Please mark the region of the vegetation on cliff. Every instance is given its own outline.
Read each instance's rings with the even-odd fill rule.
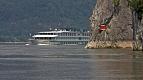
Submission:
[[[134,10],[137,14],[138,20],[141,21],[143,16],[143,0],[126,0],[128,1],[128,5],[132,11],[133,12]]]
[[[51,27],[52,28],[58,28],[60,23],[60,27],[86,28],[89,29],[89,17],[90,17],[92,13],[92,9],[93,9],[96,3],[96,0],[0,0],[0,6],[1,4],[0,11],[0,41],[27,41],[28,38],[30,33],[33,33],[39,31],[47,30]]]
[[[113,4],[116,6],[118,6],[120,4],[120,0],[113,0]]]
[[[134,40],[133,45],[133,49],[134,51],[139,50],[140,46],[141,46],[140,43],[142,44],[142,51],[143,49],[143,33],[142,28],[139,27],[143,16],[143,0],[126,0],[128,1],[128,5],[130,8],[132,12],[133,21],[132,21],[133,35],[133,42]],[[138,34],[138,38],[137,36]]]

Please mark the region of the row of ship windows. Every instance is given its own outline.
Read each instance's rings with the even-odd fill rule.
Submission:
[[[53,40],[58,40],[67,39],[68,40],[79,39],[82,40],[80,39],[85,40],[90,39],[87,37],[55,37],[57,38],[53,37],[37,37],[34,39],[40,39]]]
[[[38,33],[35,35],[57,35],[57,33]]]
[[[87,44],[89,42],[59,42],[59,44]]]
[[[70,40],[77,39],[84,39],[82,40],[86,39],[85,40],[90,38],[86,37],[58,37],[54,39],[66,39]]]
[[[66,36],[79,36],[80,35],[85,36],[89,36],[89,33],[77,33],[79,34],[75,33],[61,33],[63,34],[59,33],[39,33],[35,35],[53,35]]]
[[[77,33],[79,34],[75,33],[67,33],[65,34],[57,34],[60,36],[89,36],[89,34],[87,33]]]

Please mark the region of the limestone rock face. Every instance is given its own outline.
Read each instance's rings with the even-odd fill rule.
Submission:
[[[93,13],[91,17],[90,18],[90,38],[89,42],[107,41],[115,42],[120,41],[131,41],[132,39],[132,15],[130,10],[127,6],[127,1],[125,0],[120,0],[119,5],[115,5],[113,2],[113,0],[97,0],[97,3],[94,9],[93,8]],[[103,31],[99,29],[100,25],[104,25],[106,26],[106,30]]]

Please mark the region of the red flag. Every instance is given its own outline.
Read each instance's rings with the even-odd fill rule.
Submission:
[[[106,28],[106,26],[104,25],[100,25],[100,30],[105,30]]]

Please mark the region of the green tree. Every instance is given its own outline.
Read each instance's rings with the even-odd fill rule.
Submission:
[[[132,20],[133,26],[132,24],[133,32],[133,42],[134,40],[133,45],[133,50],[138,50],[138,47],[134,46],[137,45],[136,42],[136,36],[138,28],[138,25],[140,25],[142,19],[143,9],[143,0],[127,0],[128,4],[128,6],[131,10],[132,12],[133,22]]]
[[[127,0],[128,2],[128,6],[132,11],[133,12],[137,13],[137,18],[140,22],[142,20],[143,8],[143,0]]]
[[[116,6],[119,6],[120,2],[120,0],[113,0],[113,4]]]

